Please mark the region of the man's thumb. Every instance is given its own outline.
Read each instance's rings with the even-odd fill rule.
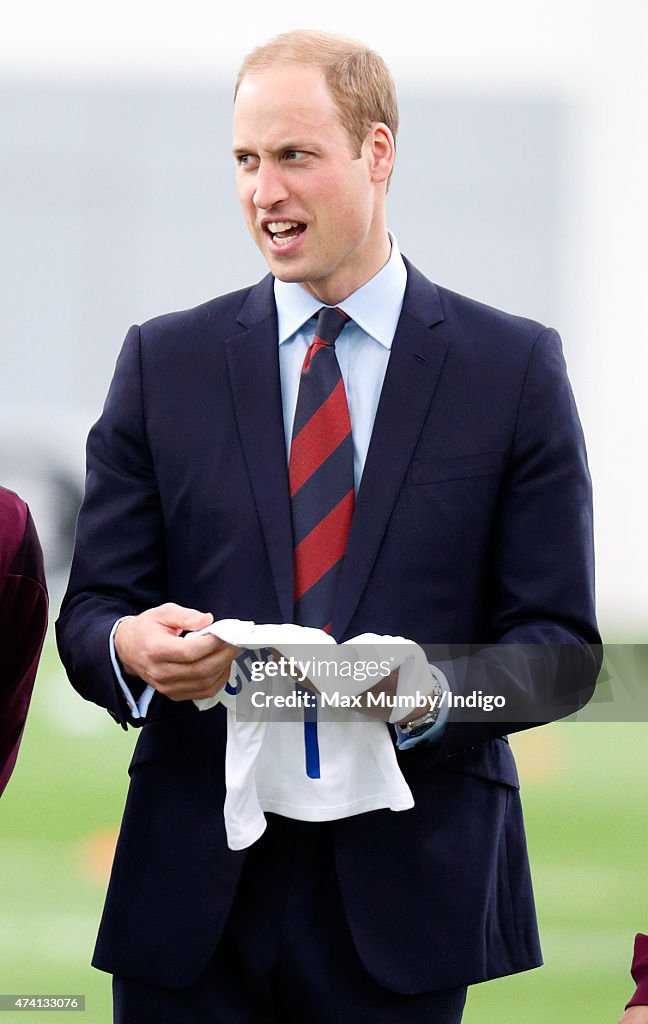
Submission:
[[[169,603],[160,607],[160,621],[165,625],[176,629],[196,631],[201,629],[207,626],[213,622],[213,615],[209,612],[202,612],[195,609],[187,608],[173,603]]]

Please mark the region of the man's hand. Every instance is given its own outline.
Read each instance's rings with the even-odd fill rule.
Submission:
[[[168,602],[121,622],[115,632],[114,641],[117,655],[124,671],[149,683],[163,695],[174,701],[201,699],[211,697],[227,683],[232,662],[242,651],[210,634],[194,637],[182,638],[182,632],[199,630],[214,622],[211,613],[201,612]]]
[[[363,694],[363,703],[362,712],[368,716],[388,722],[392,711],[391,706],[373,705],[369,706],[367,694],[371,694],[375,700],[383,693],[390,699],[397,695],[398,678],[400,669],[397,668]],[[424,706],[409,709],[403,717],[396,723],[401,726],[408,722],[413,722],[429,713],[434,707],[432,696],[429,696]]]
[[[648,1024],[648,1006],[644,1005],[637,1005],[628,1008],[619,1022],[619,1024]]]

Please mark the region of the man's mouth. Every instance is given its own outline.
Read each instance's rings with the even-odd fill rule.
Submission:
[[[266,224],[265,229],[270,235],[274,243],[278,245],[286,245],[292,241],[300,234],[306,230],[306,225],[300,222],[288,221],[274,221]]]

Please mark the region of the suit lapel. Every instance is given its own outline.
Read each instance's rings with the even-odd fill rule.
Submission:
[[[272,276],[268,275],[251,290],[237,318],[246,329],[226,342],[227,357],[238,427],[257,509],[267,548],[277,596],[284,621],[291,621],[293,614],[293,572],[292,533],[278,356],[277,325]]]
[[[449,343],[432,329],[444,318],[436,287],[422,276],[407,260],[408,278],[401,315],[396,330],[356,504],[333,616],[332,634],[339,638],[344,634],[369,578],[376,556],[420,433],[441,372]]]

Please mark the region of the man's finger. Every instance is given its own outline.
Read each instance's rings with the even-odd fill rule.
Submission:
[[[170,657],[165,656],[156,660],[154,675],[157,683],[166,685],[171,684],[189,685],[193,683],[200,685],[211,683],[214,679],[229,675],[230,667],[235,658],[241,653],[239,649],[226,645],[215,650],[202,653],[196,651],[187,658],[181,650],[177,656],[177,648],[185,642],[180,639],[175,646]]]
[[[160,647],[160,659],[172,664],[183,664],[190,665],[216,654],[221,654],[225,657],[237,657],[240,651],[211,634],[204,634],[200,636],[176,637],[168,637]],[[230,655],[230,651],[235,653]]]
[[[163,625],[182,631],[193,631],[202,629],[214,622],[212,613],[189,608],[170,602],[160,606],[156,610],[156,619]]]

